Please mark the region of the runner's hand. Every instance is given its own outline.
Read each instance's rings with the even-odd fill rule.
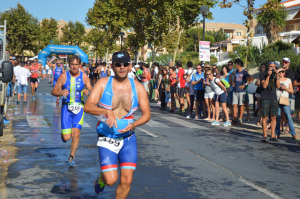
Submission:
[[[108,110],[107,116],[108,114],[108,119],[107,119],[106,123],[111,129],[115,124],[115,128],[117,128],[117,121],[115,116],[112,110]]]
[[[62,89],[61,96],[66,96],[70,93],[69,92],[67,89],[64,89],[63,91]]]
[[[131,122],[125,129],[119,130],[117,131],[120,133],[125,133],[131,130],[133,130],[134,126],[133,122],[132,124]]]
[[[89,91],[86,89],[84,89],[83,92],[87,97],[89,95]]]
[[[240,84],[239,89],[243,90],[245,87],[245,85],[241,85]]]

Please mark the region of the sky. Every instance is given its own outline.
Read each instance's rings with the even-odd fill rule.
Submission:
[[[96,0],[50,0],[52,1],[46,0],[5,0],[7,1],[2,0],[0,7],[0,12],[4,10],[12,7],[16,7],[19,2],[26,10],[34,16],[41,20],[45,18],[53,18],[57,20],[72,21],[78,21],[82,23],[87,27],[89,27],[85,21],[86,14],[89,8],[92,8],[95,1]],[[222,9],[218,6],[209,10],[213,13],[214,19],[207,22],[224,22],[242,24],[246,18],[243,14],[243,9],[240,5],[233,4],[232,8]],[[255,0],[255,8],[259,8],[260,5],[266,3],[268,0]],[[246,0],[240,0],[242,6],[246,6]]]

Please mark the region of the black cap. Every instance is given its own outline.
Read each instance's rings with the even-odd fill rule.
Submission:
[[[120,51],[113,53],[112,58],[112,62],[122,62],[127,63],[131,61],[130,58],[129,53],[124,51]]]

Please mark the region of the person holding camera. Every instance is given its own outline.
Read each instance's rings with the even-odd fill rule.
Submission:
[[[289,99],[289,94],[293,94],[294,93],[292,83],[290,79],[285,77],[285,69],[282,67],[278,69],[278,77],[279,81],[276,82],[278,90],[277,91],[277,99],[279,103],[278,115],[276,121],[276,128],[275,135],[277,139],[280,137],[280,127],[281,113],[281,109],[282,109],[290,129],[290,132],[292,136],[292,139],[297,140],[297,137],[290,112]]]
[[[268,141],[267,130],[267,121],[270,116],[271,136],[270,141],[278,142],[278,140],[275,136],[276,120],[276,118],[278,114],[278,103],[277,99],[276,90],[277,85],[280,85],[280,81],[277,77],[277,73],[276,66],[275,62],[269,62],[269,63],[268,67],[266,71],[260,73],[260,77],[259,77],[261,85],[261,113],[260,113],[262,118],[263,138],[262,142],[266,142]]]

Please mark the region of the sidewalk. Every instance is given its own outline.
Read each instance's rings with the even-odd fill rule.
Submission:
[[[247,117],[246,109],[244,107],[243,124],[239,125],[233,125],[239,127],[242,129],[247,130],[249,130],[255,132],[260,132],[262,135],[262,128],[261,126],[257,126],[256,124],[259,120],[259,115],[258,117],[254,117],[253,114],[254,113],[253,108],[253,95],[251,94],[249,94],[249,109],[250,109],[249,113],[250,117],[250,121],[245,121]],[[293,119],[294,124],[296,133],[299,139],[300,139],[300,124],[298,120],[298,117],[292,117]],[[160,106],[152,100],[150,100],[150,102],[151,106],[155,107],[158,109]],[[287,138],[287,139],[292,137],[291,134],[281,134],[280,137],[283,138]],[[176,98],[176,108],[179,109],[180,105],[178,100]],[[189,114],[189,111],[187,111],[183,114],[181,114],[185,119],[188,114]],[[185,105],[184,107],[186,110],[187,106],[187,102],[185,98]],[[292,106],[293,108],[294,106],[294,99],[292,99]],[[220,106],[220,119],[221,117],[222,109]],[[267,131],[267,134],[269,135],[272,133],[269,131]],[[292,107],[292,110],[291,112],[294,113],[294,111]],[[203,120],[204,119],[199,119],[199,121]],[[284,131],[286,128],[287,127],[284,127]],[[195,110],[193,113],[195,114]]]

